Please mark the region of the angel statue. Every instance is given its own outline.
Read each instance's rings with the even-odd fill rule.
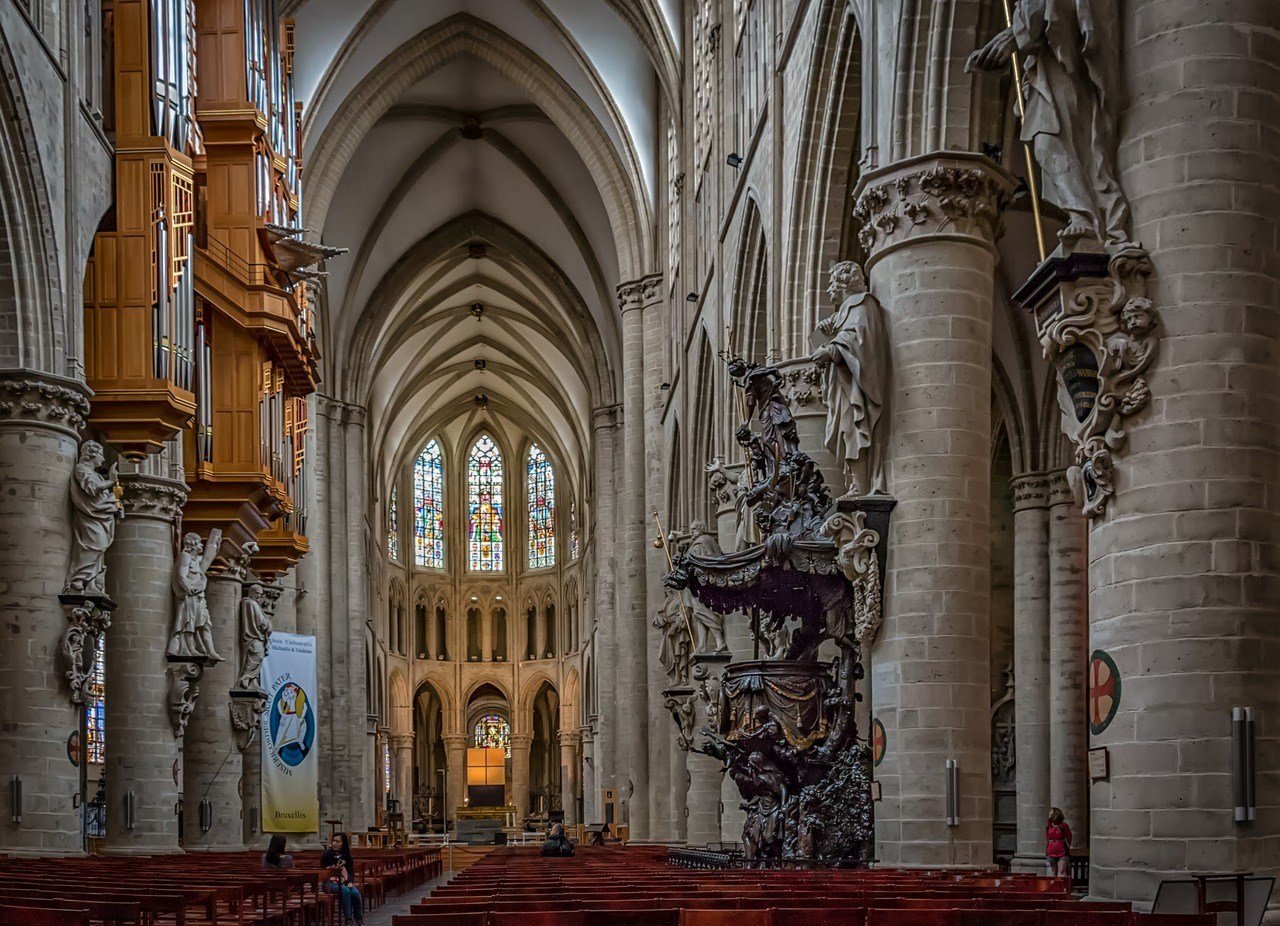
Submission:
[[[65,591],[70,593],[105,596],[105,555],[114,540],[117,520],[124,516],[117,494],[117,479],[118,465],[114,463],[104,471],[105,456],[102,444],[88,439],[80,447],[78,458],[73,470],[70,489],[73,508],[73,527],[71,551]]]
[[[239,606],[241,657],[240,676],[236,686],[242,690],[260,691],[259,670],[265,658],[268,643],[272,628],[263,607],[265,593],[262,584],[255,582],[248,586]]]
[[[828,339],[817,346],[810,357],[821,373],[822,389],[827,408],[825,444],[841,465],[849,484],[847,497],[856,497],[865,489],[876,495],[887,493],[884,462],[886,443],[883,424],[888,387],[888,346],[882,310],[877,300],[869,293],[861,268],[854,261],[842,261],[831,266],[828,292],[837,310],[819,323],[815,337]]]
[[[213,529],[207,543],[202,544],[198,534],[186,533],[176,564],[172,582],[177,608],[173,634],[167,652],[171,656],[218,662],[224,660],[216,651],[212,637],[212,621],[206,601],[207,572],[218,553],[221,542],[221,530]]]

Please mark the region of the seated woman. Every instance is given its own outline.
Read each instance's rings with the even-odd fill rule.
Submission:
[[[289,869],[294,867],[294,861],[292,855],[286,853],[286,837],[282,834],[276,834],[271,837],[268,848],[262,859],[263,868]]]
[[[563,824],[557,823],[551,828],[547,840],[542,844],[541,855],[545,857],[568,857],[573,856],[575,850],[573,845],[565,834]]]
[[[321,866],[329,870],[324,889],[329,893],[339,893],[345,926],[350,926],[354,922],[358,926],[363,926],[363,898],[355,884],[356,868],[351,854],[349,840],[347,833],[335,833],[331,840],[330,847],[321,855]]]

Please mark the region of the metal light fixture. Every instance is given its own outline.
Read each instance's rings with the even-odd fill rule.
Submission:
[[[1234,801],[1234,820],[1238,823],[1255,821],[1257,811],[1255,762],[1256,756],[1255,727],[1252,707],[1232,707],[1232,770]]]
[[[731,167],[736,169],[741,167],[743,160],[742,156],[741,156],[735,152],[731,152],[726,158],[727,164]]]
[[[959,806],[959,776],[958,761],[954,759],[946,759],[946,767],[945,809],[947,826],[958,826],[960,821]]]
[[[135,828],[136,816],[136,795],[135,791],[131,790],[125,793],[124,802],[124,822],[126,831],[131,831]]]
[[[699,299],[699,294],[696,292],[689,292],[686,296],[686,301],[692,303],[696,303]]]
[[[202,833],[206,833],[213,827],[213,806],[211,801],[206,798],[201,801],[199,805],[199,823]]]
[[[14,775],[11,781],[12,815],[12,820],[15,825],[21,825],[23,812],[23,784],[20,776]]]

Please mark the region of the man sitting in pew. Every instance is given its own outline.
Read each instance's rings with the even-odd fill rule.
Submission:
[[[574,855],[574,846],[565,834],[563,824],[557,823],[552,826],[546,841],[542,844],[541,855],[545,857],[570,857]]]

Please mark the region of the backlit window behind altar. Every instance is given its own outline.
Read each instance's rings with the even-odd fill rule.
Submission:
[[[491,437],[483,434],[472,447],[468,460],[468,563],[471,571],[502,571],[504,567],[503,508],[502,486],[503,482],[503,464],[501,452]]]
[[[415,462],[413,482],[414,488],[414,561],[416,565],[441,569],[445,566],[443,502],[443,465],[441,449],[437,441],[432,440],[425,447]]]
[[[397,486],[392,486],[389,495],[387,521],[387,547],[388,555],[394,560],[399,560],[398,513]]]
[[[555,479],[552,463],[544,452],[535,444],[530,447],[527,462],[528,510],[528,564],[531,569],[547,568],[555,565],[556,549],[555,524]]]
[[[105,635],[99,634],[96,639],[93,667],[87,688],[86,707],[86,719],[87,759],[92,764],[104,764],[105,757]]]
[[[502,748],[510,757],[510,724],[504,717],[495,713],[486,713],[477,719],[473,731],[473,747],[478,748]]]

